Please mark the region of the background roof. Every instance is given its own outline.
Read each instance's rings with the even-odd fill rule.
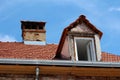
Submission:
[[[40,45],[42,46],[38,45],[26,45],[22,43],[16,42],[0,42],[0,58],[9,59],[34,59],[47,60],[51,60],[55,57],[57,48],[58,48],[58,45],[54,44]],[[102,60],[100,61],[107,62],[120,62],[120,56],[117,55],[104,52],[102,52]]]

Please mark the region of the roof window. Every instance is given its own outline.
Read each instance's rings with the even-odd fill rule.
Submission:
[[[96,61],[95,49],[94,44],[93,38],[82,38],[78,37],[80,38],[76,37],[74,39],[75,43],[75,47],[76,59],[78,61]]]

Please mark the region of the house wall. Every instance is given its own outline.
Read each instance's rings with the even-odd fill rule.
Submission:
[[[77,32],[90,33],[94,33],[92,30],[83,23],[81,24],[79,24],[75,27],[71,29],[71,32]]]
[[[95,77],[88,77],[90,76],[82,77],[81,75],[81,77],[70,75],[40,75],[39,80],[120,80],[120,77],[99,77],[101,76]],[[0,74],[0,80],[35,80],[35,75],[22,75],[8,74]]]
[[[101,52],[100,41],[99,36],[97,34],[93,37],[95,37],[95,42],[96,46],[94,47],[96,47],[97,59],[99,62],[101,59]]]
[[[35,75],[23,75],[11,74],[0,74],[0,80],[35,80]]]
[[[70,55],[68,51],[69,51],[68,48],[68,37],[66,37],[63,47],[61,52],[63,60],[64,59],[70,59]]]

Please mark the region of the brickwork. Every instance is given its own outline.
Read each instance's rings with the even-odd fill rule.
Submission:
[[[120,77],[80,77],[68,75],[40,75],[40,79],[38,80],[120,80]],[[35,80],[35,75],[22,75],[8,74],[0,74],[0,80]]]
[[[0,80],[35,80],[35,75],[22,75],[10,74],[0,74]]]
[[[46,34],[42,32],[43,33],[37,32],[33,31],[35,32],[26,31],[25,33],[24,31],[24,37],[23,35],[24,39],[24,40],[33,41],[39,40],[42,41],[46,41]]]

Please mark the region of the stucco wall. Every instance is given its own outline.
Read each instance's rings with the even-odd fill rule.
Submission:
[[[71,32],[79,32],[82,33],[80,32],[87,33],[94,33],[90,28],[83,23],[81,24],[79,24],[75,27],[71,29]]]
[[[66,37],[63,47],[61,52],[63,60],[64,59],[70,59],[70,56],[68,48],[68,37]]]
[[[99,62],[101,59],[101,52],[100,41],[99,36],[97,34],[93,37],[95,37],[95,46],[96,44],[95,48],[96,47],[97,59]]]

